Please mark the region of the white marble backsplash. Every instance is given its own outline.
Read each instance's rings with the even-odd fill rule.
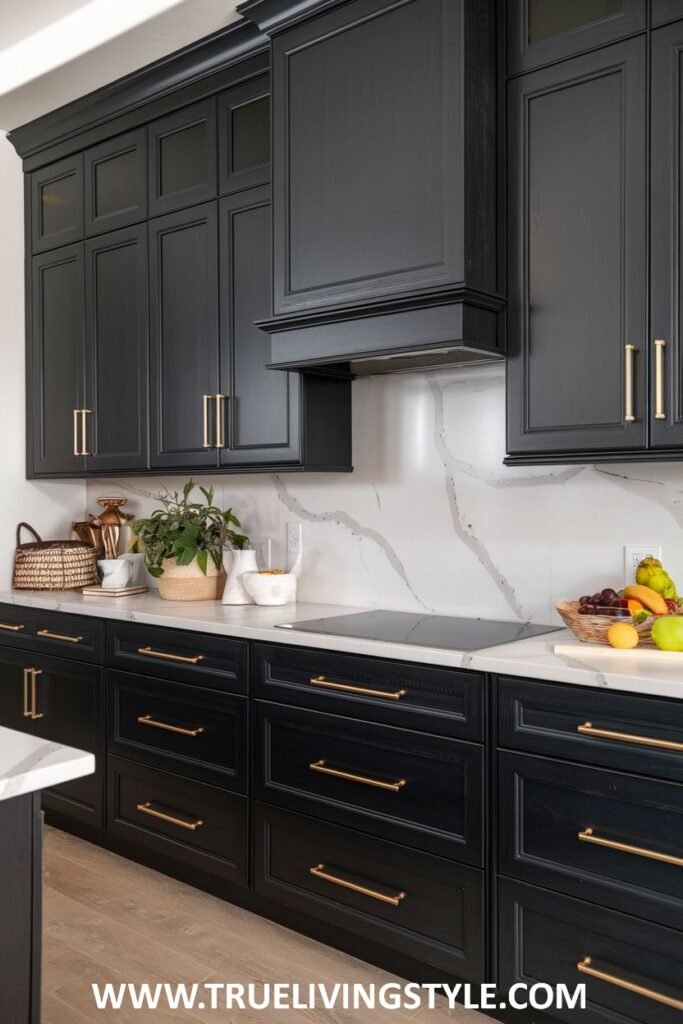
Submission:
[[[373,377],[353,382],[354,472],[349,474],[226,475],[194,478],[215,487],[217,502],[232,506],[256,543],[272,537],[276,562],[284,563],[286,522],[304,523],[304,569],[299,588],[300,600],[461,615],[555,622],[554,601],[623,582],[623,545],[627,543],[661,543],[664,561],[683,591],[683,472],[679,463],[511,468],[503,466],[505,447],[504,369],[499,366],[416,374]],[[145,514],[154,507],[153,495],[161,488],[180,489],[183,477],[147,477],[88,482],[87,511],[95,511],[101,493],[125,493],[132,511]]]

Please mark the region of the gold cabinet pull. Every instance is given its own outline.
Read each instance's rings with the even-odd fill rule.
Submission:
[[[24,629],[26,627],[22,624],[12,624],[0,622],[0,629],[14,632],[18,632]]]
[[[394,896],[386,895],[376,890],[366,887],[329,873],[325,869],[325,864],[322,863],[309,869],[310,874],[316,877],[336,885],[372,898],[384,903],[397,907],[406,896],[406,892],[400,892]]]
[[[159,721],[152,718],[151,715],[148,714],[137,718],[138,723],[150,726],[188,737],[196,737],[204,732],[204,727],[186,728]]]
[[[93,410],[87,409],[80,409],[81,419],[81,441],[82,445],[81,450],[79,453],[80,456],[87,456],[92,453],[88,450],[87,437],[87,416],[91,414]]]
[[[575,965],[579,972],[590,976],[607,983],[678,1010],[683,1010],[683,1000],[668,996],[655,990],[639,985],[619,977],[600,970],[592,966],[592,960],[591,956],[586,956]]]
[[[79,446],[79,432],[78,419],[80,410],[74,408],[73,413],[73,453],[76,458],[80,455]]]
[[[676,866],[683,867],[683,857],[667,854],[601,837],[594,834],[593,829],[589,827],[579,832],[576,837],[581,841],[626,853],[651,859]]]
[[[79,643],[83,641],[84,637],[82,636],[77,636],[55,633],[46,629],[43,629],[36,632],[38,637],[62,641],[72,643]]]
[[[624,419],[626,423],[630,423],[635,422],[636,418],[634,411],[634,376],[633,369],[634,355],[637,351],[637,347],[632,344],[625,344],[625,412]]]
[[[214,396],[216,404],[216,442],[215,447],[220,449],[225,447],[223,414],[223,401],[227,396],[219,393]]]
[[[667,342],[662,339],[654,339],[655,353],[655,419],[660,420],[666,420],[664,392],[664,352]]]
[[[683,742],[666,740],[598,728],[593,726],[592,722],[588,721],[577,727],[577,731],[582,734],[600,738],[674,751],[683,752]]]
[[[213,446],[209,438],[209,402],[214,396],[205,394],[203,397],[203,445],[204,449],[213,447]]]
[[[148,656],[170,661],[190,664],[195,665],[199,664],[204,659],[204,655],[187,656],[176,654],[158,651],[149,647],[138,648],[137,653],[144,656]]]
[[[324,774],[359,783],[387,791],[400,792],[402,788],[406,786],[407,780],[402,778],[395,782],[386,782],[361,775],[329,767],[324,759],[309,764],[309,769]]]
[[[405,696],[407,692],[405,689],[390,692],[341,683],[329,680],[322,676],[312,677],[309,681],[311,685],[347,692],[354,693],[359,695],[375,697],[391,700],[399,700]]]
[[[201,818],[194,821],[190,821],[168,814],[153,807],[149,801],[137,805],[138,812],[151,816],[177,826],[183,829],[194,832],[205,823]]]
[[[35,720],[44,718],[44,714],[38,713],[36,708],[37,694],[37,676],[42,675],[42,670],[31,668],[24,668],[23,673],[23,717]]]

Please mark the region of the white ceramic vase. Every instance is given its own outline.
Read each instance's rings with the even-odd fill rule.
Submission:
[[[228,605],[242,605],[255,603],[253,599],[244,587],[242,578],[245,573],[258,572],[255,549],[234,549],[232,553],[232,560],[226,584],[222,598],[222,603]]]
[[[276,606],[290,603],[296,601],[297,576],[293,573],[273,572],[269,571],[259,572],[246,572],[242,578],[242,582],[245,589],[251,596],[257,605],[270,606]]]

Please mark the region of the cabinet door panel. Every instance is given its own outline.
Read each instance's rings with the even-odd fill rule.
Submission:
[[[220,204],[221,317],[221,389],[226,398],[225,420],[227,425],[225,445],[220,454],[221,464],[290,462],[299,458],[300,446],[299,398],[301,381],[298,374],[266,369],[270,359],[270,336],[255,325],[255,321],[267,317],[271,308],[271,220],[270,189],[266,186],[223,199]]]
[[[219,193],[230,193],[266,183],[270,178],[270,84],[267,76],[235,87],[224,92],[218,98]]]
[[[85,230],[87,236],[130,225],[145,219],[147,212],[146,134],[144,128],[112,139],[85,151]]]
[[[508,70],[511,74],[536,68],[617,40],[646,28],[646,0],[573,0],[569,3],[565,0],[513,0],[507,4],[508,28]]]
[[[147,312],[147,247],[146,226],[140,225],[106,235],[86,243],[87,408],[93,411],[88,419],[89,430],[87,468],[91,470],[122,470],[146,468],[148,463],[148,373]]]
[[[651,376],[650,400],[651,418],[651,444],[658,448],[683,445],[683,339],[681,324],[683,308],[683,266],[680,249],[681,229],[683,225],[683,184],[681,180],[681,157],[683,147],[683,21],[652,32],[651,151],[651,236],[650,259],[651,319],[650,342]],[[665,343],[658,351],[657,341]]]
[[[32,215],[31,224],[33,253],[78,241],[84,235],[83,158],[81,153],[35,171],[31,177],[32,203]]]
[[[203,395],[216,395],[219,389],[218,318],[218,247],[216,202],[150,221],[150,317],[152,386],[151,403],[152,425],[152,467],[175,467],[214,466],[218,463],[216,447],[205,447],[205,439],[215,445],[214,423],[205,437],[203,422]]]
[[[29,733],[33,731],[33,721],[23,713],[30,707],[30,695],[25,688],[24,669],[34,664],[33,656],[29,653],[25,653],[1,647],[0,652],[0,725],[20,732]]]
[[[82,242],[34,258],[32,292],[32,363],[29,373],[32,395],[32,406],[29,432],[32,436],[33,472],[38,474],[82,472],[85,467],[83,456],[75,453],[81,451],[80,417],[75,411],[84,407],[84,250]]]
[[[646,42],[638,38],[515,80],[510,86],[510,305],[508,371],[508,449],[510,453],[637,449],[646,442],[645,412],[647,361],[644,346],[646,335]],[[627,345],[635,345],[632,380],[630,384]],[[636,420],[627,422],[629,400]]]
[[[178,111],[154,122],[148,127],[149,163],[149,213],[154,216],[202,202],[215,197],[217,190],[216,141],[216,100],[212,99]]]

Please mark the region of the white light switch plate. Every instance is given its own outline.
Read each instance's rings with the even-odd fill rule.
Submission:
[[[637,566],[642,559],[648,556],[654,557],[661,560],[662,556],[662,549],[660,544],[630,544],[624,546],[624,577],[625,585],[629,585],[635,581],[635,574]]]

